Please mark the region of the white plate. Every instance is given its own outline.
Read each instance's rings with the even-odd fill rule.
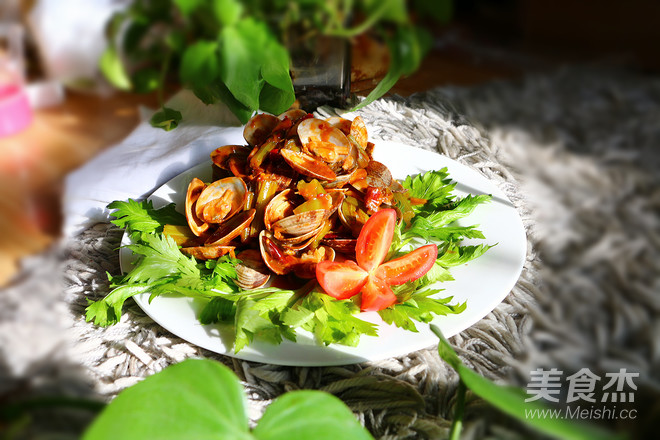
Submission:
[[[493,202],[478,206],[472,214],[458,223],[462,225],[477,225],[487,238],[474,243],[498,244],[482,256],[463,266],[450,269],[456,280],[439,284],[437,288],[443,288],[442,297],[454,296],[452,303],[468,302],[466,310],[462,314],[437,317],[433,321],[448,338],[471,326],[490,312],[505,298],[517,281],[522,269],[526,253],[526,237],[522,221],[511,203],[495,185],[473,170],[448,158],[428,151],[392,142],[378,141],[375,150],[375,158],[388,166],[395,178],[401,179],[408,175],[447,167],[451,178],[458,183],[454,194],[493,194]],[[358,347],[348,347],[339,345],[317,346],[310,333],[300,331],[296,344],[285,339],[280,346],[256,340],[238,353],[234,353],[232,347],[233,329],[216,325],[201,325],[196,317],[202,304],[189,298],[161,296],[148,303],[148,294],[135,296],[136,303],[157,323],[174,334],[189,342],[214,352],[246,360],[275,364],[297,366],[339,365],[379,360],[402,355],[437,344],[437,339],[426,324],[417,323],[418,334],[384,324],[376,312],[361,313],[361,318],[378,324],[378,337],[362,336]],[[211,177],[211,167],[209,162],[195,167],[179,175],[155,191],[150,198],[156,208],[172,202],[183,208],[187,186],[194,176],[208,182]],[[133,258],[130,250],[123,248],[119,251],[122,270],[128,267]],[[123,244],[130,244],[125,234]]]

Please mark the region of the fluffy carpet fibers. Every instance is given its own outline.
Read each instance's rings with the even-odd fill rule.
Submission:
[[[648,438],[660,412],[660,198],[657,171],[660,161],[660,80],[627,72],[569,69],[515,81],[492,83],[474,88],[442,88],[405,98],[384,98],[357,112],[365,119],[372,138],[400,141],[443,154],[477,169],[506,192],[522,216],[528,234],[528,256],[521,278],[502,304],[475,325],[450,340],[465,363],[482,374],[501,383],[526,387],[535,368],[562,370],[564,379],[586,368],[603,379],[622,370],[638,374],[625,390],[634,394],[634,401],[618,406],[636,410],[635,417],[590,420],[637,438]],[[236,360],[200,349],[161,329],[130,300],[119,324],[104,330],[83,321],[87,299],[98,299],[107,293],[107,273],[118,274],[117,248],[122,232],[109,224],[99,224],[45,255],[26,260],[22,276],[0,294],[0,396],[5,402],[27,396],[56,395],[109,400],[120,391],[167,366],[193,356],[216,359],[233,369],[247,388],[251,420],[258,419],[269,402],[286,391],[298,389],[319,389],[331,392],[347,403],[376,439],[445,438],[450,427],[458,379],[452,369],[442,362],[434,348],[383,361],[340,367],[284,367]],[[464,438],[530,438],[536,435],[468,393]],[[75,438],[91,418],[85,411],[58,411],[56,417],[38,417],[18,430],[17,438]],[[595,396],[597,407],[615,407],[612,401],[601,403],[602,382]],[[564,404],[567,383],[563,381]]]

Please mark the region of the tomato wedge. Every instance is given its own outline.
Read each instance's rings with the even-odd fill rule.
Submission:
[[[386,280],[380,278],[372,275],[367,281],[361,291],[361,303],[360,307],[362,311],[377,311],[382,310],[394,304],[397,300],[397,296],[393,293]]]
[[[392,241],[397,218],[395,209],[383,209],[372,215],[363,227],[359,235],[356,246],[356,259],[359,266],[368,272],[370,272],[382,263],[387,255]]]
[[[437,246],[433,244],[423,246],[400,257],[381,264],[375,272],[376,276],[380,277],[387,281],[389,285],[400,285],[412,280],[416,280],[428,272],[433,266],[437,258]]]
[[[344,262],[339,262],[323,261],[317,264],[316,269],[316,274],[317,280],[327,294],[337,299],[346,299],[358,294],[366,282],[369,274],[358,266],[355,262],[348,260]]]
[[[316,265],[316,279],[327,294],[338,299],[347,299],[361,292],[361,311],[378,311],[396,304],[397,298],[389,286],[402,284],[417,279],[427,273],[433,266],[437,257],[437,246],[433,244],[423,246],[403,256],[384,263],[392,241],[397,218],[396,212],[392,209],[383,209],[370,217],[361,230],[356,245],[356,262],[349,260],[338,262],[325,261]]]

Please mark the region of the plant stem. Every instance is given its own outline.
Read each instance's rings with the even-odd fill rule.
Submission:
[[[455,407],[454,416],[450,433],[449,440],[459,440],[462,429],[462,425],[465,402],[466,387],[462,380],[459,380],[457,391]]]
[[[158,96],[157,95],[159,105],[161,108],[164,107],[164,95],[165,83],[170,63],[172,55],[172,51],[170,48],[165,54],[161,68],[159,81]]]
[[[380,19],[382,15],[386,12],[388,6],[388,2],[382,2],[376,11],[361,23],[353,28],[343,28],[343,27],[332,29],[328,29],[326,33],[329,35],[339,37],[349,38],[363,33],[374,26]]]

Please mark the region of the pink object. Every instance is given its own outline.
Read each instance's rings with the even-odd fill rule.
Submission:
[[[14,84],[0,84],[0,137],[5,137],[16,133],[27,127],[32,122],[32,112],[27,95],[22,87]]]
[[[32,111],[24,86],[23,29],[18,23],[0,23],[0,138],[11,135],[20,131],[29,125],[32,120]]]

